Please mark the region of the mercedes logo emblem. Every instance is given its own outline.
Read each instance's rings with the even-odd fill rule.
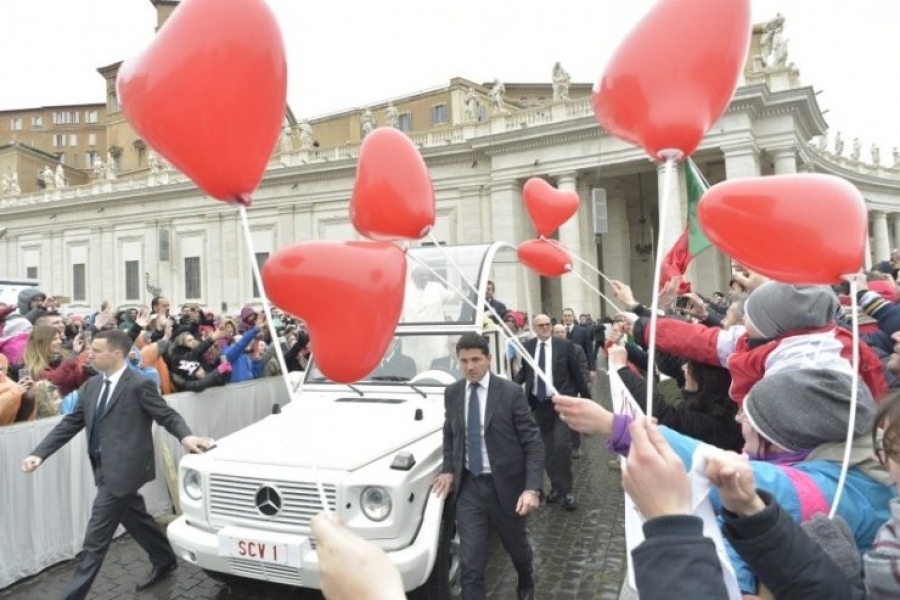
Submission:
[[[272,517],[278,514],[282,508],[282,499],[278,490],[273,487],[267,486],[263,486],[258,489],[255,496],[255,503],[258,510],[261,514],[268,517]]]

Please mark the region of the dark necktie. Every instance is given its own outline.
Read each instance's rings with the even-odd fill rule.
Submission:
[[[89,439],[89,455],[94,458],[99,457],[100,447],[100,443],[98,429],[99,422],[105,412],[109,396],[110,385],[111,381],[106,377],[103,382],[103,387],[98,405],[92,423]]]
[[[469,471],[476,475],[480,475],[483,470],[481,419],[480,404],[478,395],[479,383],[471,383],[469,387],[470,391],[466,428],[467,445],[469,464]]]
[[[537,361],[538,368],[542,372],[537,375],[536,395],[538,399],[544,401],[547,397],[547,390],[544,378],[544,373],[546,373],[545,342],[540,342],[539,347]]]

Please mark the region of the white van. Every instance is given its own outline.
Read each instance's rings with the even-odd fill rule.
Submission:
[[[528,296],[520,287],[527,281],[512,246],[500,242],[488,245],[409,249],[459,289],[471,289],[462,282],[461,271],[478,289],[467,293],[476,310],[454,293],[444,297],[443,320],[431,322],[401,321],[396,330],[395,349],[404,355],[404,368],[387,369],[386,363],[352,386],[332,382],[312,363],[305,373],[302,389],[282,411],[216,442],[218,446],[205,454],[184,456],[180,464],[178,484],[183,515],[170,524],[167,533],[178,557],[199,566],[215,579],[250,578],[310,588],[320,588],[319,563],[308,521],[323,510],[319,484],[330,509],[353,531],[382,548],[399,571],[406,591],[414,598],[434,600],[459,596],[458,538],[452,509],[430,492],[430,484],[441,467],[445,387],[461,377],[447,358],[461,333],[478,332],[490,340],[494,374],[507,378],[506,339],[484,312],[486,281],[495,280],[499,298],[514,310],[516,299]],[[377,305],[372,307],[372,318],[379,318]],[[408,258],[409,273],[417,264]]]

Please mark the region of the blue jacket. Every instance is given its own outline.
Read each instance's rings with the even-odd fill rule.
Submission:
[[[224,348],[224,355],[232,367],[232,372],[230,382],[235,383],[251,380],[260,377],[263,366],[263,360],[253,360],[245,351],[250,344],[259,332],[257,328],[252,328],[243,334],[239,341],[231,345]]]

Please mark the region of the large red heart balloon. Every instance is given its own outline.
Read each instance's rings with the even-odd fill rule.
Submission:
[[[693,153],[705,134],[727,108],[747,58],[751,30],[750,0],[660,0],[632,31],[615,52],[592,96],[594,112],[601,125],[614,136],[639,145],[653,158],[662,159],[664,150],[676,150],[686,157]]]
[[[287,67],[281,33],[274,16],[264,0],[186,0],[178,6],[145,52],[120,66],[117,84],[119,102],[126,117],[145,142],[193,180],[204,192],[217,199],[249,204],[250,196],[261,180],[278,138],[286,112]]]
[[[704,232],[715,246],[751,270],[785,283],[812,284],[837,284],[845,275],[857,272],[863,263],[867,235],[867,214],[863,197],[852,184],[836,176],[817,174],[799,174],[727,180],[712,187],[704,194],[698,205],[698,218]]]
[[[403,251],[391,243],[315,241],[306,241],[279,250],[266,261],[262,271],[265,289],[272,302],[281,309],[307,322],[317,366],[331,380],[341,383],[357,381],[373,371],[385,354],[392,340],[403,306],[407,263]]]
[[[542,276],[551,277],[560,276],[572,270],[572,260],[567,250],[560,243],[542,240],[531,240],[521,243],[517,249],[517,256],[522,263]]]
[[[575,190],[558,190],[542,179],[537,177],[528,179],[523,188],[523,195],[525,206],[539,236],[549,236],[577,212],[579,205],[579,196]]]
[[[388,241],[421,239],[435,223],[435,200],[432,182],[424,161],[417,148],[404,133],[394,128],[385,127],[376,129],[367,135],[361,147],[352,197],[350,203],[350,218],[357,231],[370,239]]]

